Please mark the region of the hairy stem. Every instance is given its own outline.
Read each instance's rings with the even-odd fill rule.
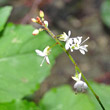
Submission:
[[[97,100],[100,105],[102,109],[102,110],[106,110],[105,109],[100,99],[99,98],[99,97],[92,88],[88,82],[84,75],[81,71],[77,65],[75,61],[71,55],[69,53],[63,46],[53,33],[51,32],[49,28],[44,25],[43,25],[46,31],[50,34],[53,39],[55,39],[55,40],[60,46],[63,50],[64,52],[65,50],[65,52],[68,56],[69,58],[72,62],[76,68],[79,73],[81,73],[84,80],[93,94]]]

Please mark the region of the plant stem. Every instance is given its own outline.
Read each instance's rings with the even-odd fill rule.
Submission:
[[[69,58],[77,69],[78,72],[81,73],[84,80],[93,94],[97,100],[100,105],[102,109],[102,110],[106,110],[105,109],[102,103],[99,98],[99,97],[92,88],[83,74],[77,65],[75,61],[71,55],[69,53],[63,46],[53,33],[51,32],[49,28],[44,25],[45,30],[51,35],[51,37],[55,39],[55,40],[65,52],[68,56]]]

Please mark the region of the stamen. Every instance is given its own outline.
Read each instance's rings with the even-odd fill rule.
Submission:
[[[45,58],[45,56],[40,65],[41,67],[44,62]]]
[[[80,45],[87,41],[89,38],[89,37],[83,41]]]

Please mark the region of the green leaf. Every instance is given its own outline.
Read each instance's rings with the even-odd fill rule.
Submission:
[[[92,87],[99,97],[106,110],[110,110],[110,94],[109,96],[110,90],[110,86],[108,86],[103,84],[91,83],[91,85]],[[90,91],[89,89],[89,93],[91,93],[90,95],[89,95],[95,104],[96,108],[96,110],[101,110],[102,109],[97,101],[91,92]]]
[[[104,2],[102,5],[101,10],[101,16],[104,23],[109,27],[110,27],[110,0],[107,0],[105,1]]]
[[[12,8],[11,6],[7,6],[3,8],[0,8],[0,31],[3,30],[4,26],[5,25],[8,18],[11,12]]]
[[[75,95],[75,94],[69,86],[65,85],[57,88],[54,88],[47,92],[42,99],[39,104],[40,108],[43,110],[102,110],[102,109],[98,102],[91,92],[90,89],[87,94],[79,94]],[[99,97],[101,101],[105,108],[105,110],[109,110],[110,108],[110,94],[109,96],[110,90],[110,86],[105,85],[103,84],[99,84],[91,82],[92,83],[90,83],[92,87]]]
[[[42,50],[48,45],[53,45],[54,41],[46,32],[42,32],[37,36],[32,36],[32,31],[34,30],[31,26],[27,25],[26,26],[20,25],[18,25],[8,24],[6,29],[3,35],[0,40],[0,102],[6,102],[10,101],[14,99],[20,99],[27,95],[32,93],[36,90],[38,90],[40,84],[50,73],[50,71],[55,62],[55,57],[59,55],[62,52],[58,46],[52,49],[51,53],[49,57],[51,63],[52,64],[48,65],[46,63],[45,61],[42,67],[40,67],[41,62],[43,58],[39,56],[35,53],[35,49],[39,49]]]
[[[75,95],[75,94],[69,86],[65,85],[55,89],[55,88],[50,90],[50,91],[45,94],[43,98],[40,102],[40,107],[44,110],[95,110],[95,108],[94,104],[86,94],[79,94]]]
[[[15,101],[17,102],[13,101],[12,102],[4,103],[0,103],[0,110],[40,110],[33,102],[21,101]]]

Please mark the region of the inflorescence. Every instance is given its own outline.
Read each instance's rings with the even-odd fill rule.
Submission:
[[[83,45],[85,42],[86,41],[90,38],[89,37],[83,41],[82,40],[82,36],[78,36],[76,37],[70,38],[71,32],[69,29],[68,33],[67,35],[64,31],[63,34],[59,35],[58,34],[57,40],[65,42],[65,48],[66,50],[70,50],[72,52],[75,50],[79,50],[83,55],[87,52],[89,51],[87,49],[88,45]],[[42,11],[40,11],[39,16],[41,17],[36,16],[38,17],[30,19],[32,20],[32,22],[40,24],[43,28],[35,29],[32,33],[34,36],[40,34],[38,33],[44,30],[48,30],[46,29],[50,30],[48,28],[48,20],[47,22],[44,18],[44,12]],[[88,86],[87,85],[84,81],[81,80],[81,73],[77,73],[77,71],[74,77],[72,75],[72,79],[76,81],[75,85],[74,83],[74,88],[76,92],[85,92],[85,90],[86,90]],[[45,60],[47,62],[47,64],[51,64],[50,63],[48,56],[49,54],[50,56],[50,51],[51,51],[53,46],[46,46],[46,47],[43,51],[36,49],[35,51],[37,54],[38,55],[42,57],[43,57],[43,59],[40,65],[41,67],[43,64]]]

